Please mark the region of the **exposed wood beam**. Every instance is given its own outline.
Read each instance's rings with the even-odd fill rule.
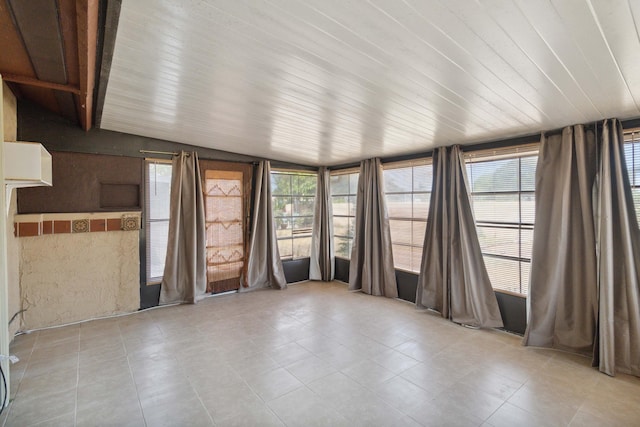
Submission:
[[[78,57],[80,88],[79,100],[80,108],[79,114],[80,118],[80,122],[84,130],[89,130],[92,126],[92,119],[93,97],[95,78],[96,49],[98,26],[98,16],[99,4],[98,0],[76,0],[77,37],[78,43]]]
[[[63,43],[60,28],[60,23],[57,0],[39,0],[26,2],[18,0],[8,0],[16,26],[35,72],[35,76],[39,80],[61,84],[68,84]],[[22,75],[30,75],[30,73],[16,71],[15,74]]]
[[[44,81],[29,77],[16,75],[14,74],[2,73],[3,79],[8,82],[22,84],[56,90],[73,93],[77,95],[81,95],[81,89],[76,86],[66,84],[62,84]]]
[[[17,100],[21,100],[24,96],[20,87],[17,83],[5,81],[5,82],[16,98]]]

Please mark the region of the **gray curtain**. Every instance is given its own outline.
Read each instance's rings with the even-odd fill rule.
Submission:
[[[616,371],[640,376],[640,236],[624,156],[622,127],[618,120],[606,120],[603,125],[599,179],[598,222],[598,239],[599,249],[598,272],[599,301],[598,340],[594,363],[599,365],[600,371],[613,376]]]
[[[311,249],[309,278],[312,280],[330,281],[334,279],[334,259],[333,236],[332,209],[330,199],[331,195],[330,190],[330,171],[325,167],[321,167],[318,172],[318,176],[315,203],[314,217]]]
[[[381,163],[379,159],[369,159],[361,162],[357,198],[355,236],[350,261],[349,290],[360,290],[367,294],[397,298],[398,294],[392,252],[392,248],[383,182],[383,172]]]
[[[262,161],[258,164],[255,176],[255,187],[253,195],[253,218],[251,229],[246,273],[241,279],[241,285],[239,292],[271,287],[278,289],[286,289],[287,285],[277,245],[277,237],[273,219],[270,177],[270,161]]]
[[[439,311],[444,317],[461,324],[479,327],[503,327],[499,308],[485,266],[480,247],[467,187],[465,163],[459,145],[450,148],[444,147],[439,148],[433,153],[434,173],[429,213],[422,260],[416,295],[416,305],[420,308],[430,308]]]
[[[174,157],[172,165],[169,230],[166,259],[160,295],[160,304],[181,303],[194,303],[206,293],[206,242],[204,201],[197,153],[188,153],[182,152]]]
[[[593,210],[593,193],[596,174],[596,148],[594,132],[578,125],[565,128],[560,135],[542,136],[536,173],[536,203],[529,294],[529,318],[524,340],[525,345],[551,347],[591,355],[596,334],[597,290],[596,253]]]

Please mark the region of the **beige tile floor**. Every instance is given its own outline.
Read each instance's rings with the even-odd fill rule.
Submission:
[[[589,360],[559,352],[521,347],[520,337],[497,331],[467,329],[449,322],[432,313],[416,311],[410,303],[348,292],[344,284],[305,282],[283,291],[268,290],[209,298],[194,306],[165,307],[118,318],[93,321],[16,337],[11,349],[22,361],[12,366],[12,404],[0,422],[7,426],[214,426],[482,426],[640,426],[640,379],[622,375],[611,378],[589,367]]]

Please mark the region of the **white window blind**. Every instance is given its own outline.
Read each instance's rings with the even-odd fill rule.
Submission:
[[[636,129],[631,131],[625,132],[624,137],[625,143],[624,148],[625,160],[630,183],[636,215],[639,223],[640,223],[640,129]]]
[[[391,235],[394,264],[395,268],[412,272],[419,272],[422,255],[432,188],[433,170],[431,157],[416,160],[384,164],[384,183]]]
[[[528,289],[535,211],[535,178],[538,144],[466,153],[465,157],[472,204],[479,240],[485,263],[493,288],[525,295],[528,293]]]
[[[147,160],[145,171],[145,206],[146,218],[145,223],[146,227],[146,279],[148,284],[158,283],[162,281],[166,256],[169,222],[169,213],[172,167],[170,162],[158,160]]]

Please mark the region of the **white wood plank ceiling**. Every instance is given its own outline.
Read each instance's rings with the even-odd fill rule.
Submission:
[[[427,151],[437,146],[473,143],[535,133],[568,125],[613,117],[622,119],[640,116],[640,0],[532,0],[510,1],[488,0],[254,0],[123,0],[101,128],[307,165],[336,165],[367,158]]]

